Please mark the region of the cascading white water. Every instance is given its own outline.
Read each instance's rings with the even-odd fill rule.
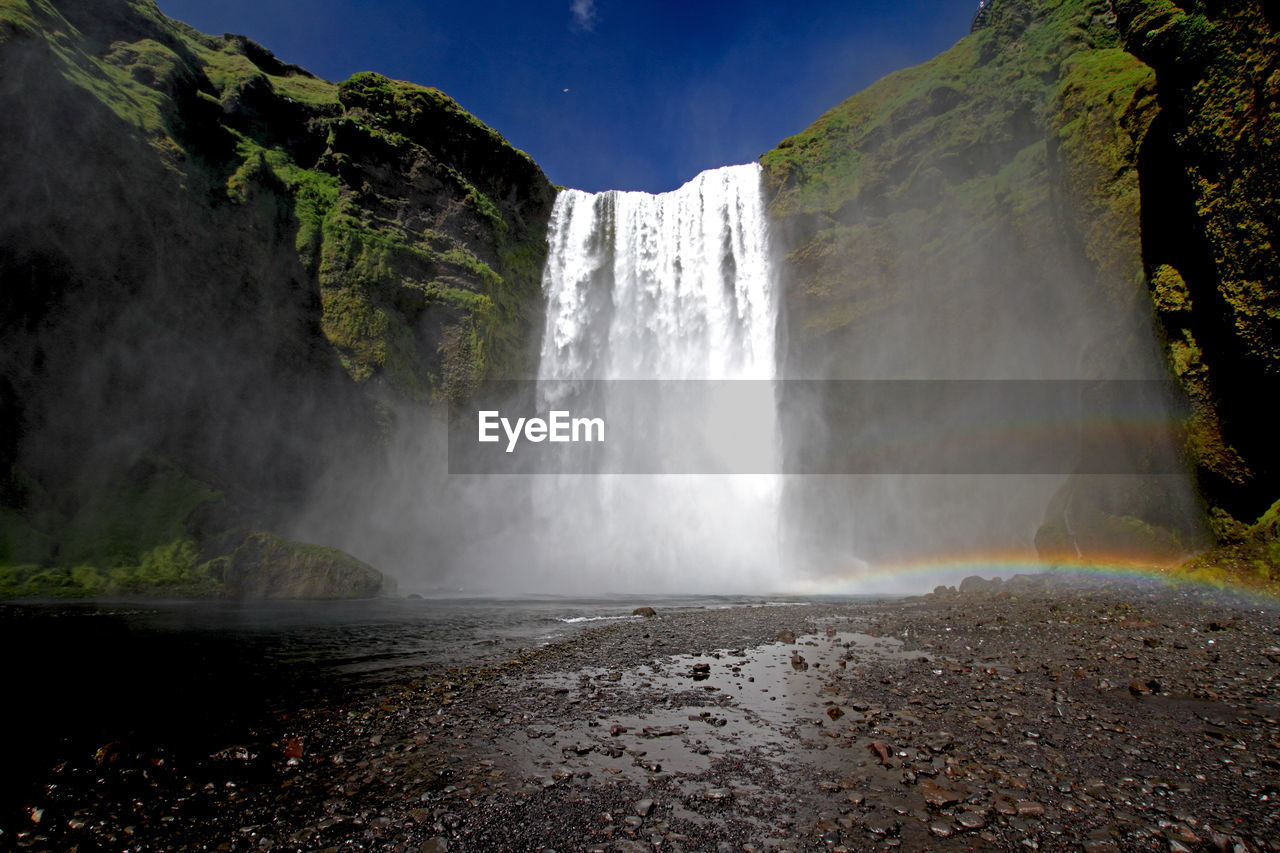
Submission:
[[[557,197],[549,229],[549,256],[542,283],[548,304],[539,379],[772,379],[775,371],[776,300],[768,254],[768,234],[761,191],[759,166],[752,164],[706,171],[676,191],[657,195],[635,192],[586,193],[567,189]]]
[[[548,309],[538,379],[544,384],[559,380],[770,380],[774,378],[777,305],[759,167],[753,164],[706,171],[676,191],[665,193],[561,191],[549,227],[549,256],[542,281]],[[555,586],[563,573],[576,573],[594,588],[735,591],[778,588],[777,526],[779,489],[775,478],[765,475],[711,476],[613,475],[552,476],[537,485],[543,550],[557,555],[544,580]],[[707,415],[694,420],[700,436],[689,436],[689,445],[710,447],[730,432],[751,431],[766,453],[777,454],[776,414],[770,393],[769,411],[740,424],[724,424],[721,409],[701,397]],[[604,394],[620,394],[622,385],[604,385]],[[775,460],[762,458],[758,470],[770,470]]]

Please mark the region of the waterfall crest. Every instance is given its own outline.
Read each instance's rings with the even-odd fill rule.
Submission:
[[[668,193],[562,191],[557,198],[549,230],[549,254],[543,280],[547,311],[539,379],[772,379],[775,373],[776,298],[768,254],[768,232],[760,183],[760,166],[752,164],[705,171],[679,189]]]

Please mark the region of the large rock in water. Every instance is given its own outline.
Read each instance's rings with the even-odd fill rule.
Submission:
[[[375,597],[383,589],[383,577],[376,569],[336,549],[288,540],[266,533],[257,533],[249,536],[232,553],[223,579],[228,595],[241,598],[349,599]]]
[[[362,73],[339,85],[322,80],[241,36],[206,36],[162,15],[152,0],[17,0],[0,4],[0,234],[0,321],[5,331],[0,366],[0,567],[136,566],[156,547],[194,539],[205,561],[228,555],[244,529],[285,529],[338,461],[349,479],[375,478],[397,414],[466,395],[480,378],[530,375],[541,328],[540,274],[554,189],[534,162],[439,91]],[[240,590],[276,588],[257,584],[245,574]]]

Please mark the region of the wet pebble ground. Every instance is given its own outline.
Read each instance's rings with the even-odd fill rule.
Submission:
[[[1199,591],[1033,576],[886,602],[697,611],[610,623],[554,645],[469,667],[417,675],[396,686],[330,696],[311,707],[284,709],[270,725],[199,760],[117,742],[56,768],[4,830],[5,848],[91,850],[684,851],[864,850],[1280,851],[1280,611],[1271,602],[1224,601]]]

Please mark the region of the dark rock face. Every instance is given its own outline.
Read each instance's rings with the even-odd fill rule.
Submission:
[[[1263,417],[1258,401],[1275,398],[1280,389],[1280,223],[1276,214],[1275,188],[1280,185],[1280,166],[1273,149],[1280,139],[1280,34],[1270,4],[1237,1],[1211,4],[1121,0],[1115,4],[1126,48],[1154,69],[1159,115],[1143,142],[1139,164],[1144,198],[1142,229],[1144,262],[1171,367],[1196,407],[1189,446],[1205,497],[1216,512],[1220,535],[1231,535],[1232,520],[1252,523],[1279,497],[1280,452],[1269,419]]]
[[[540,277],[545,254],[545,229],[555,192],[534,162],[438,91],[363,72],[342,84],[336,93],[344,112],[329,127],[328,146],[316,168],[337,175],[340,193],[334,207],[326,215],[317,251],[326,337],[339,350],[357,382],[382,375],[396,390],[421,399],[442,395],[459,400],[482,378],[529,376],[535,371],[542,317]]]
[[[139,564],[153,547],[194,541],[204,562],[227,555],[248,530],[274,527],[300,504],[332,459],[358,470],[387,427],[387,405],[462,396],[482,377],[524,375],[537,348],[544,235],[554,191],[534,163],[437,91],[362,74],[339,86],[318,79],[241,36],[209,37],[164,17],[150,1],[7,3],[0,13],[1,190],[7,202],[0,216],[0,310],[5,329],[0,371],[0,564],[64,570],[84,562],[102,569]],[[178,472],[160,488],[151,487],[156,471]],[[154,504],[183,510],[155,514]]]
[[[1136,176],[1142,205],[1118,216],[1096,217],[1101,245],[1140,247],[1142,267],[1167,363],[1192,405],[1186,448],[1220,550],[1188,566],[1191,573],[1263,582],[1280,572],[1268,519],[1274,517],[1280,459],[1270,425],[1257,404],[1280,391],[1277,229],[1273,195],[1280,176],[1272,149],[1279,135],[1276,21],[1257,3],[1228,3],[1209,6],[1128,0],[1114,5],[1124,47],[1153,70],[1141,101],[1117,113],[1110,126],[1129,129],[1132,145],[1118,149],[1125,173]],[[1158,481],[1118,491],[1085,477],[1067,484],[1054,499],[1036,543],[1057,554],[1086,527],[1085,539],[1098,542],[1144,542],[1157,553],[1177,553],[1167,518],[1172,503]],[[1094,199],[1117,198],[1112,180],[1071,180],[1071,187],[1094,187]],[[1099,170],[1112,166],[1107,157],[1092,158]],[[1084,204],[1083,212],[1106,211],[1100,204]],[[1126,234],[1123,242],[1106,236],[1107,231]],[[1066,515],[1074,516],[1076,532],[1070,533]]]

